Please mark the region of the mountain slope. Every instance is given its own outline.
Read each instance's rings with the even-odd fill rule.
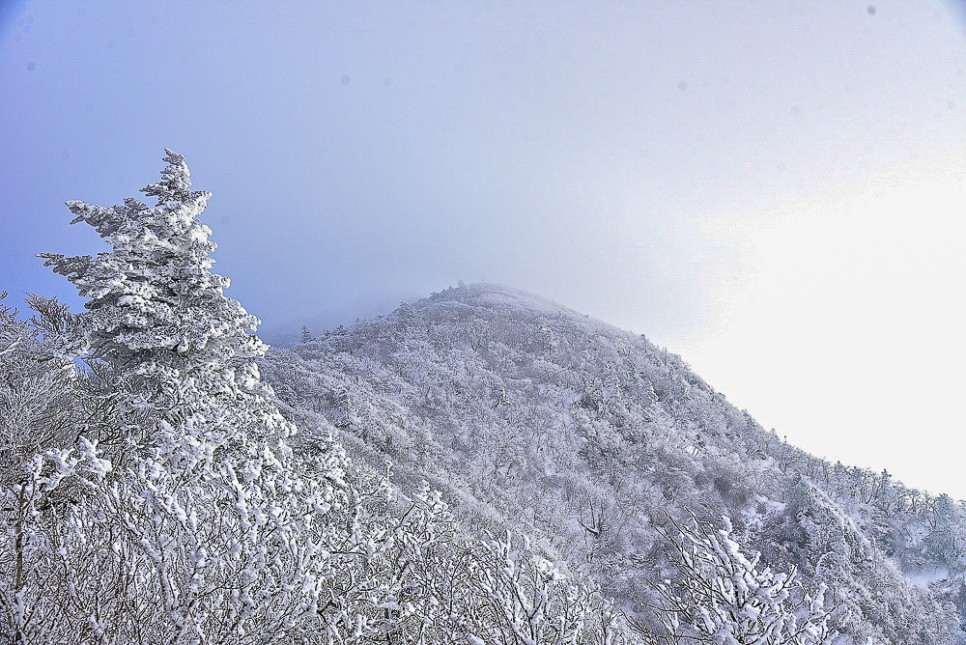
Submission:
[[[653,624],[654,583],[672,576],[662,535],[693,513],[698,520],[720,524],[727,515],[744,546],[779,568],[798,567],[809,586],[829,585],[845,632],[857,642],[952,644],[963,640],[953,602],[962,601],[964,514],[948,497],[931,498],[874,473],[817,460],[779,440],[690,371],[680,359],[646,340],[541,299],[506,288],[478,285],[451,289],[397,309],[391,315],[332,331],[309,343],[270,352],[261,365],[288,413],[302,428],[334,428],[352,456],[377,470],[392,462],[392,478],[403,490],[416,491],[423,479],[444,493],[467,528],[498,533],[510,529],[529,535],[548,556],[596,579],[608,593],[643,623]]]

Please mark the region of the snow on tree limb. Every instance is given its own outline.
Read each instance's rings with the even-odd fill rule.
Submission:
[[[657,585],[662,601],[660,618],[669,636],[682,639],[686,642],[710,642],[722,645],[823,645],[833,640],[832,612],[825,608],[825,586],[821,586],[813,595],[806,592],[798,581],[794,566],[788,573],[776,572],[769,567],[760,567],[760,553],[748,558],[733,538],[730,520],[724,516],[720,530],[705,526],[692,517],[691,523],[680,523],[668,517],[671,525],[678,534],[664,536],[672,548],[668,557],[672,565],[682,574],[678,582]]]

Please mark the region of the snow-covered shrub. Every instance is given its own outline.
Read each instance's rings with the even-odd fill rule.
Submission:
[[[681,575],[676,580],[659,586],[662,603],[660,618],[673,642],[708,642],[723,645],[821,645],[832,641],[831,612],[825,608],[825,587],[820,587],[814,595],[808,594],[797,580],[795,569],[786,574],[761,566],[760,555],[746,556],[731,535],[731,522],[723,517],[723,528],[715,530],[694,521],[690,524],[672,523],[680,534],[667,537],[672,547],[669,559]]]

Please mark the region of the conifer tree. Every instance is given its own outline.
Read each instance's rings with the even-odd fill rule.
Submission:
[[[350,538],[356,526],[332,517],[348,511],[349,501],[342,478],[347,466],[341,449],[321,447],[295,465],[287,440],[295,429],[278,411],[252,360],[267,349],[251,332],[259,321],[223,292],[229,280],[212,272],[210,230],[199,221],[210,194],[191,190],[190,174],[182,156],[167,149],[161,181],[142,190],[158,200],[153,208],[131,198],[110,209],[77,201],[67,203],[76,218],[93,226],[111,248],[93,258],[42,254],[48,264],[75,284],[88,302],[76,322],[89,362],[117,384],[118,423],[129,432],[126,462],[89,486],[88,505],[62,528],[59,569],[69,573],[63,583],[79,597],[68,620],[85,627],[85,639],[119,643],[147,632],[153,641],[271,642],[283,637],[305,614],[313,615],[338,562],[324,554]],[[75,554],[96,555],[97,574],[71,560]],[[136,598],[126,597],[121,589],[137,590]],[[66,544],[86,544],[85,549],[67,549]]]
[[[166,149],[166,163],[161,180],[142,189],[146,195],[158,198],[153,208],[131,197],[110,208],[73,200],[66,203],[75,216],[71,223],[86,222],[111,246],[111,252],[92,256],[67,257],[57,254],[40,254],[48,266],[74,283],[82,297],[89,298],[81,318],[92,358],[108,362],[122,380],[129,380],[163,398],[155,404],[170,404],[178,383],[187,379],[234,378],[239,367],[251,365],[246,359],[263,354],[267,347],[251,332],[260,322],[234,300],[223,295],[230,279],[213,273],[210,254],[217,246],[209,239],[212,231],[198,220],[211,195],[206,191],[192,191],[189,169],[181,155]]]

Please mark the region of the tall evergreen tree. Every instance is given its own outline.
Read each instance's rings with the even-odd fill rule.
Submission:
[[[189,171],[182,155],[166,149],[166,166],[160,181],[141,189],[148,196],[156,197],[158,203],[152,207],[130,197],[120,205],[105,207],[72,200],[66,203],[75,216],[71,223],[86,222],[111,246],[111,252],[92,256],[67,257],[57,254],[40,254],[46,263],[77,286],[80,295],[89,299],[81,316],[92,358],[109,362],[123,379],[131,379],[159,394],[186,378],[210,378],[213,371],[228,375],[247,359],[264,353],[266,346],[251,333],[260,322],[234,300],[223,295],[230,279],[213,273],[211,253],[217,246],[210,240],[211,230],[198,220],[211,195],[206,191],[192,191]]]
[[[323,585],[338,564],[327,556],[313,557],[325,541],[333,548],[348,536],[321,518],[342,512],[350,506],[342,479],[347,466],[340,449],[320,450],[302,459],[296,469],[287,441],[295,427],[281,416],[252,359],[267,349],[251,332],[259,321],[223,293],[230,281],[212,272],[210,230],[198,220],[211,194],[190,189],[190,174],[182,156],[167,149],[161,181],[141,190],[158,201],[153,208],[131,198],[110,209],[77,201],[67,202],[76,222],[90,223],[111,248],[93,258],[43,254],[47,264],[74,283],[87,302],[77,321],[88,361],[116,383],[120,425],[129,431],[127,460],[90,497],[92,509],[62,541],[99,545],[97,563],[101,574],[64,582],[95,596],[77,605],[75,620],[92,624],[90,637],[124,639],[140,628],[162,638],[269,642],[296,625],[299,616],[316,611]],[[136,601],[117,593],[118,581],[138,592]],[[114,618],[102,623],[83,614],[91,610]],[[151,616],[140,621],[134,614],[154,606]]]

